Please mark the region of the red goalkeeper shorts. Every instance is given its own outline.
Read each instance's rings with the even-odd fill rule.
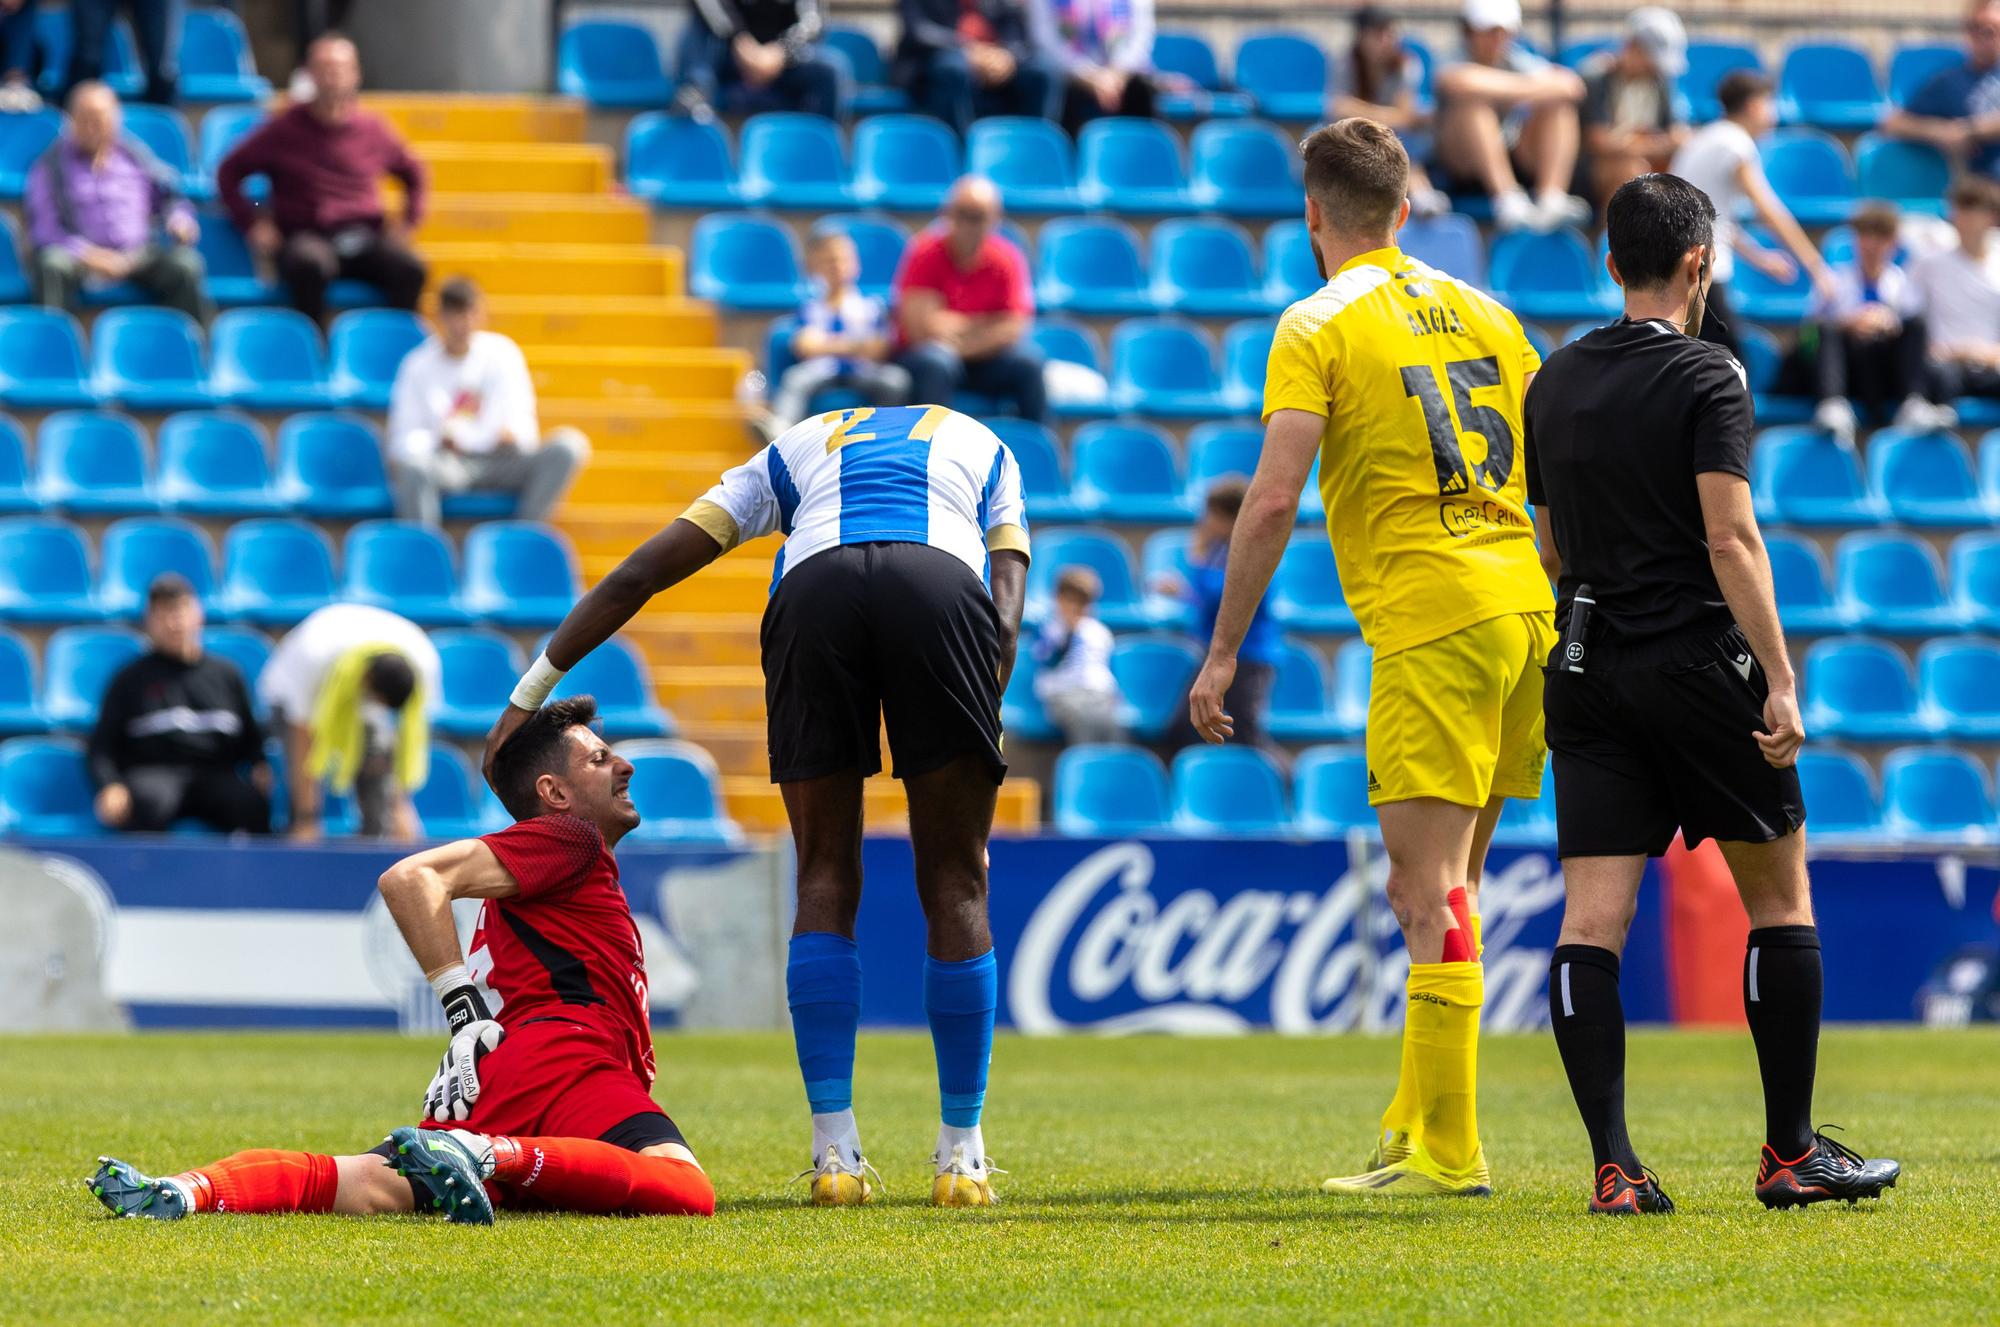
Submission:
[[[479,1062],[480,1095],[467,1122],[446,1124],[423,1120],[425,1128],[461,1128],[482,1134],[597,1139],[640,1114],[663,1114],[641,1075],[627,1061],[611,1038],[587,1025],[564,1019],[533,1020],[507,1030],[500,1044]]]

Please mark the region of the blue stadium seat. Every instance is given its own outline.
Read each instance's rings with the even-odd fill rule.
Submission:
[[[261,276],[241,234],[224,218],[205,214],[197,244],[206,266],[205,287],[214,303],[226,308],[282,302],[285,297],[283,288]],[[210,111],[211,118],[219,112]]]
[[[52,8],[43,5],[35,13],[35,42],[39,50],[41,68],[38,83],[45,96],[52,99],[65,85],[73,51],[73,22],[68,7]],[[129,102],[144,90],[134,36],[128,23],[121,17],[112,24],[103,62],[103,81],[123,99]]]
[[[1055,438],[1045,425],[1009,417],[995,417],[984,422],[1009,446],[1021,471],[1023,488],[1031,521],[1042,523],[1075,519],[1081,512],[1070,496],[1070,485]]]
[[[496,521],[477,524],[464,540],[464,605],[476,616],[508,627],[552,627],[560,622],[582,592],[574,551],[564,534],[538,522]]]
[[[1794,127],[1774,133],[1763,149],[1764,167],[1768,181],[1797,219],[1804,225],[1827,225],[1846,220],[1856,202],[1856,169],[1845,148],[1821,130]]]
[[[1058,311],[1098,315],[1141,314],[1154,311],[1155,297],[1142,267],[1137,237],[1129,226],[1118,220],[1091,218],[1060,218],[1044,223],[1036,253],[1036,300],[1038,307]]]
[[[1193,746],[1180,751],[1173,762],[1172,775],[1176,828],[1187,834],[1214,835],[1278,835],[1291,830],[1291,819],[1284,779],[1275,760],[1263,751],[1240,746]]]
[[[906,110],[910,104],[907,94],[894,84],[880,48],[869,33],[851,27],[829,26],[822,30],[821,41],[826,49],[836,52],[847,62],[852,79],[852,89],[849,104],[855,116],[874,116]]]
[[[1719,118],[1721,111],[1716,96],[1716,88],[1723,76],[1738,68],[1763,70],[1762,58],[1753,47],[1735,42],[1696,40],[1689,43],[1687,53],[1687,67],[1679,80],[1679,91],[1686,103],[1690,119],[1695,123],[1704,123]]]
[[[213,182],[195,165],[192,132],[185,116],[170,107],[136,103],[124,107],[124,133],[143,145],[178,178],[183,194],[190,199],[204,200],[214,196]]]
[[[237,625],[218,625],[212,623],[204,627],[202,638],[203,653],[224,659],[233,664],[242,675],[249,690],[253,706],[261,715],[262,703],[256,693],[256,684],[272,649],[271,639],[256,628]]]
[[[320,330],[307,316],[289,308],[234,309],[217,315],[211,330],[212,383],[219,397],[251,409],[295,409],[326,405],[331,400]]]
[[[261,102],[271,94],[270,82],[257,74],[244,27],[236,14],[220,8],[191,6],[185,10],[179,53],[179,94],[186,100],[199,103],[232,102]]]
[[[1354,830],[1374,831],[1378,822],[1368,799],[1369,774],[1365,749],[1359,746],[1317,745],[1300,752],[1293,769],[1298,829],[1310,836],[1320,838],[1342,837]]]
[[[280,427],[277,440],[278,455],[277,494],[286,505],[317,516],[356,518],[386,515],[393,509],[380,438],[366,418],[350,413],[309,412],[289,416]]]
[[[35,409],[49,409],[92,404],[95,396],[86,380],[82,332],[75,319],[63,311],[42,308],[0,308],[0,396],[11,406]],[[12,117],[0,117],[0,129]]]
[[[1348,731],[1358,736],[1365,732],[1372,687],[1372,650],[1363,640],[1355,639],[1343,643],[1336,652],[1334,662],[1334,705],[1336,713]]]
[[[1925,643],[1916,656],[1920,710],[1933,728],[1948,740],[1988,742],[2000,739],[2000,645],[1989,639],[1961,640],[1934,639]]]
[[[1185,493],[1190,510],[1198,510],[1211,484],[1226,476],[1239,476],[1246,479],[1253,474],[1261,451],[1263,431],[1259,424],[1211,422],[1195,426],[1188,436],[1188,475]]]
[[[160,505],[152,484],[143,436],[132,417],[111,412],[74,410],[57,412],[44,419],[37,437],[37,490],[44,505],[77,513],[156,512]]]
[[[171,308],[151,307],[107,311],[96,320],[91,339],[93,389],[101,400],[113,400],[133,410],[154,411],[204,407],[216,403],[203,356],[200,327],[187,314]]]
[[[209,109],[202,117],[197,135],[200,174],[211,180],[215,179],[221,163],[233,148],[264,120],[265,113],[261,105],[224,105]],[[262,186],[246,185],[246,193],[255,200],[268,194],[268,183],[257,177]]]
[[[1222,347],[1222,388],[1224,403],[1233,412],[1255,417],[1261,414],[1266,371],[1277,322],[1269,318],[1253,318],[1234,323],[1225,331]]]
[[[47,722],[39,706],[33,657],[22,639],[10,630],[0,629],[0,737],[46,731]]]
[[[1763,431],[1751,457],[1751,482],[1760,518],[1810,526],[1844,526],[1876,524],[1886,518],[1886,506],[1868,484],[1852,451],[1842,448],[1829,434],[1808,427],[1782,426]]]
[[[1117,410],[1173,418],[1204,418],[1225,416],[1231,412],[1222,400],[1214,348],[1206,332],[1186,320],[1162,319],[1131,319],[1118,327],[1112,340],[1111,403]]]
[[[1180,215],[1194,206],[1179,142],[1168,128],[1153,120],[1119,117],[1094,120],[1082,129],[1077,142],[1078,194],[1085,207],[1115,208],[1122,214]]]
[[[1236,52],[1234,75],[1237,86],[1254,99],[1258,113],[1272,120],[1319,123],[1327,114],[1329,77],[1326,55],[1311,37],[1298,33],[1270,32],[1245,38]]]
[[[342,598],[388,609],[423,625],[460,625],[471,617],[460,600],[457,568],[450,544],[435,530],[414,522],[376,520],[359,523],[348,532],[343,551]]]
[[[1772,389],[1777,385],[1783,366],[1783,350],[1769,330],[1758,325],[1745,323],[1737,327],[1741,359],[1754,398],[1755,416],[1760,424],[1769,425],[1805,423],[1813,417],[1816,403],[1811,397],[1776,395]]]
[[[122,667],[145,652],[145,641],[138,633],[123,627],[67,626],[51,634],[44,651],[43,713],[53,728],[84,732],[94,725],[107,684]]]
[[[1902,210],[1941,217],[1945,209],[1944,198],[1949,186],[1951,167],[1943,153],[1933,145],[1899,140],[1871,134],[1861,138],[1857,147],[1858,190],[1862,197],[1883,198],[1895,202]]]
[[[1186,710],[1188,690],[1202,661],[1197,647],[1185,635],[1121,635],[1112,651],[1110,666],[1127,706],[1127,726],[1135,737],[1148,741],[1163,739]]]
[[[1037,667],[1029,651],[1023,648],[1019,653],[1002,700],[1001,716],[1004,732],[1009,739],[1032,742],[1055,741],[1060,735],[1033,691]]]
[[[59,134],[61,126],[61,116],[53,110],[45,109],[30,113],[8,115],[0,119],[0,198],[20,200],[24,192],[28,172]]]
[[[1854,532],[1842,537],[1835,548],[1835,601],[1847,619],[1856,629],[1892,635],[1915,635],[1961,630],[1964,624],[1963,614],[1946,596],[1941,565],[1930,546],[1917,537],[1899,532]]]
[[[0,516],[40,511],[41,503],[31,485],[27,456],[27,445],[18,423],[12,416],[0,414]]]
[[[1924,526],[1985,525],[1995,518],[1997,508],[1982,494],[1967,451],[1954,434],[1942,430],[1914,435],[1893,428],[1878,431],[1869,441],[1868,463],[1872,488],[1884,498],[1894,518],[1903,523]]]
[[[1991,783],[1983,766],[1971,756],[1955,749],[1902,749],[1891,753],[1883,762],[1883,829],[1892,839],[1943,840],[1953,843],[1987,842],[1993,836],[1995,815]]]
[[[1731,299],[1742,317],[1771,324],[1795,324],[1805,319],[1812,297],[1811,279],[1803,270],[1797,271],[1790,282],[1779,282],[1747,262],[1738,262],[1729,287]],[[1755,224],[1747,224],[1740,229],[1757,246],[1768,251],[1783,248],[1767,229]]]
[[[1572,228],[1546,233],[1519,231],[1501,235],[1495,241],[1491,252],[1490,277],[1492,291],[1522,319],[1562,320],[1615,316],[1620,301],[1585,239]]]
[[[1398,247],[1408,256],[1476,286],[1485,287],[1488,282],[1488,261],[1486,248],[1477,226],[1470,218],[1458,213],[1446,213],[1428,218],[1411,218],[1397,234]],[[1314,290],[1322,283],[1315,272]]]
[[[90,621],[103,617],[94,598],[88,554],[80,530],[67,522],[36,516],[19,516],[0,519],[0,620],[35,622]]]
[[[1191,177],[1190,194],[1193,204],[1201,209],[1242,217],[1296,217],[1300,207],[1301,189],[1299,161],[1295,147],[1267,122],[1219,120],[1198,125],[1190,140]]]
[[[1123,540],[1096,529],[1056,528],[1039,531],[1028,580],[1027,594],[1032,616],[1044,616],[1053,600],[1055,582],[1061,569],[1074,565],[1086,566],[1098,575],[1103,593],[1096,607],[1097,615],[1113,630],[1145,629],[1159,624],[1162,615],[1142,601],[1127,547]]]
[[[1326,281],[1319,274],[1308,233],[1302,220],[1290,219],[1271,223],[1264,232],[1264,292],[1267,303],[1274,308],[1282,308],[1317,291]]]
[[[494,716],[505,706],[523,667],[519,654],[507,637],[490,630],[438,630],[430,634],[440,658],[441,690],[433,714],[433,726],[449,737],[465,739],[481,737],[490,728]]]
[[[692,743],[667,740],[647,740],[621,743],[617,752],[635,766],[629,792],[641,815],[641,824],[630,836],[635,840],[721,847],[734,847],[745,840],[741,829],[726,813],[719,772],[711,755]]]
[[[744,213],[711,213],[698,220],[692,233],[689,281],[692,294],[732,310],[796,310],[807,290],[790,230],[767,217]]]
[[[1238,224],[1215,219],[1169,220],[1155,227],[1152,235],[1151,301],[1158,308],[1197,317],[1259,315],[1273,310],[1259,277],[1250,237]]]
[[[837,125],[821,116],[801,113],[774,112],[755,115],[746,120],[740,136],[739,179],[744,199],[753,205],[812,210],[821,210],[853,206],[856,197]]]
[[[1824,745],[1811,745],[1800,751],[1796,767],[1810,813],[1813,839],[1819,843],[1851,843],[1879,837],[1882,832],[1882,806],[1874,777],[1867,763],[1852,753]]]
[[[1082,425],[1072,439],[1073,475],[1072,498],[1085,517],[1099,520],[1157,523],[1179,520],[1189,514],[1183,497],[1184,485],[1172,443],[1155,427],[1140,422],[1103,421]]]
[[[1163,91],[1158,98],[1159,114],[1176,122],[1230,118],[1250,115],[1254,105],[1249,95],[1230,89],[1222,78],[1214,50],[1203,36],[1191,30],[1162,30],[1155,33],[1152,55],[1154,67],[1159,72],[1179,75],[1195,86],[1190,91]]]
[[[1869,56],[1857,46],[1842,42],[1814,42],[1795,45],[1786,54],[1778,80],[1778,109],[1782,123],[1803,124],[1844,132],[1856,132],[1875,128],[1889,108]]]
[[[1159,833],[1167,830],[1173,814],[1167,772],[1157,756],[1141,747],[1111,744],[1084,744],[1066,748],[1057,758],[1054,769],[1053,822],[1058,833],[1074,837],[1118,837]]]
[[[1567,68],[1579,71],[1595,56],[1616,50],[1623,41],[1619,35],[1599,34],[1565,41],[1557,53],[1556,62]]]
[[[669,737],[674,733],[674,721],[657,699],[646,660],[637,648],[622,637],[615,637],[584,656],[557,685],[553,693],[558,698],[588,694],[595,698],[602,720],[603,731],[608,739]]]
[[[496,826],[487,814],[482,795],[484,787],[461,751],[450,744],[434,742],[430,749],[428,776],[424,785],[413,792],[412,800],[426,838],[433,840],[452,840],[477,836]]]
[[[637,197],[674,207],[705,208],[740,206],[742,197],[726,131],[721,125],[656,110],[636,115],[627,125],[624,144],[625,179],[628,190]]]
[[[860,122],[854,130],[854,194],[863,203],[895,210],[928,212],[938,208],[962,169],[958,141],[946,124],[931,117],[918,115],[883,115]]]
[[[1291,630],[1309,632],[1350,632],[1356,629],[1355,619],[1344,599],[1332,550],[1325,536],[1313,533],[1294,536],[1283,554],[1270,586],[1269,605],[1277,620]]]
[[[306,522],[283,518],[254,518],[231,525],[224,538],[220,605],[229,616],[265,625],[288,626],[337,598],[331,548],[322,532]]]
[[[1000,190],[1007,210],[1028,213],[1061,213],[1079,210],[1072,142],[1059,128],[1043,119],[1031,117],[991,117],[974,122],[966,137],[966,170],[992,180]]]
[[[104,833],[93,815],[94,794],[82,750],[72,743],[40,738],[23,738],[0,745],[0,830],[11,836],[94,837]]]
[[[581,97],[596,107],[615,108],[665,107],[672,99],[675,90],[663,67],[660,50],[652,32],[641,23],[618,20],[585,20],[568,23],[557,44],[558,91],[567,96]]]
[[[20,226],[10,214],[0,214],[0,304],[24,303],[32,297],[31,285],[22,261],[22,253],[25,247]]]
[[[1082,365],[1100,373],[1103,367],[1102,354],[1094,334],[1075,320],[1058,317],[1038,317],[1030,330],[1030,337],[1048,360],[1059,360]]]
[[[1508,798],[1504,801],[1495,831],[1495,841],[1504,844],[1533,848],[1554,849],[1557,841],[1557,824],[1552,763],[1545,763],[1538,795],[1534,799]]]
[[[1950,44],[1912,43],[1899,46],[1892,56],[1887,86],[1890,98],[1897,106],[1906,106],[1910,98],[1937,74],[1966,63],[1966,52],[1962,47]]]
[[[1832,598],[1827,567],[1816,545],[1806,538],[1775,531],[1765,535],[1781,620],[1787,633],[1814,634],[1843,630],[1849,625],[1845,614]]]
[[[1317,650],[1302,641],[1286,638],[1281,644],[1269,700],[1268,725],[1271,736],[1283,742],[1314,742],[1346,737],[1350,734],[1333,707],[1331,678],[1326,662]]]
[[[1864,741],[1907,740],[1928,737],[1931,729],[1919,713],[1917,691],[1903,653],[1885,642],[1865,637],[1841,637],[1822,640],[1809,647],[1805,654],[1802,717],[1808,731],[1825,736]]]
[[[1952,599],[1967,630],[2000,631],[2000,534],[1970,534],[1958,537],[1951,546],[1950,573]]]
[[[109,526],[101,537],[97,599],[107,617],[134,618],[144,609],[147,591],[156,577],[171,572],[186,578],[206,605],[215,602],[215,551],[207,535],[198,527],[179,518],[132,518],[118,521]]]
[[[344,312],[333,321],[329,339],[331,397],[339,404],[380,410],[387,408],[395,375],[404,358],[430,335],[416,314],[398,309],[369,309]]]

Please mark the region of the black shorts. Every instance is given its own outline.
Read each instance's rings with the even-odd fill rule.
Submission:
[[[1709,837],[1724,841],[1770,842],[1806,823],[1797,770],[1769,766],[1751,734],[1762,729],[1767,682],[1739,628],[1684,636],[1625,650],[1593,643],[1586,673],[1577,674],[1552,666],[1546,673],[1544,700],[1547,740],[1553,762],[1559,857],[1662,855],[1678,829],[1690,847]]]
[[[981,758],[997,784],[1007,769],[1001,753],[998,613],[981,578],[951,553],[918,543],[869,543],[826,548],[784,574],[770,600],[761,630],[772,782],[798,781],[853,770],[866,777],[881,770],[879,735],[885,720],[897,778],[920,777],[968,754]]]

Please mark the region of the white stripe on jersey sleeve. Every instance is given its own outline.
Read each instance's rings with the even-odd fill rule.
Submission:
[[[682,515],[717,539],[725,552],[742,542],[774,532],[780,525],[780,507],[770,481],[770,448],[765,448],[744,463],[726,471],[712,488]]]

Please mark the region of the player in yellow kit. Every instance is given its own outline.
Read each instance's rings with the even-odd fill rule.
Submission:
[[[1544,762],[1540,670],[1555,642],[1552,598],[1526,510],[1521,401],[1540,360],[1513,315],[1481,291],[1401,254],[1394,235],[1407,217],[1408,159],[1392,130],[1358,116],[1317,130],[1302,143],[1307,222],[1326,285],[1288,310],[1278,325],[1266,373],[1264,446],[1230,546],[1225,593],[1207,660],[1189,698],[1194,727],[1212,742],[1232,733],[1223,705],[1241,641],[1293,529],[1300,492],[1317,454],[1332,546],[1347,599],[1375,656],[1366,741],[1370,786],[1390,864],[1388,892],[1411,958],[1400,1082],[1367,1173],[1324,1182],[1327,1192],[1489,1194],[1492,1185],[1475,1124],[1476,1046],[1483,987],[1476,916],[1478,876],[1504,797],[1536,798]]]

